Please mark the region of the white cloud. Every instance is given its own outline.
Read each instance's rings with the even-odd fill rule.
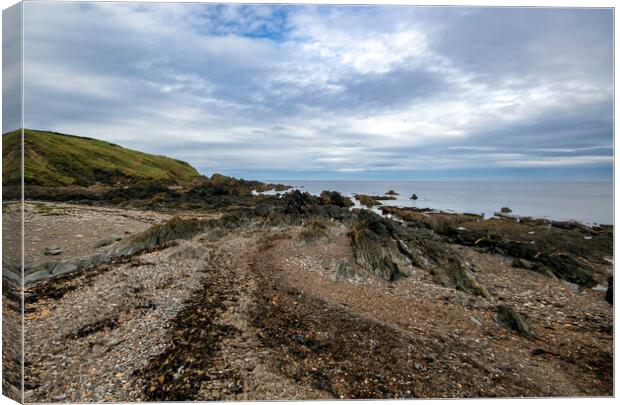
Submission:
[[[378,7],[330,7],[208,6],[195,4],[27,3],[26,12],[27,126],[99,137],[151,152],[174,154],[199,167],[221,171],[285,173],[289,170],[346,173],[430,168],[579,166],[610,163],[608,158],[586,155],[598,145],[611,143],[613,85],[606,73],[605,43],[610,41],[597,18],[576,11],[553,19],[544,27],[530,27],[528,20],[500,11]],[[513,23],[498,30],[495,21],[504,19]],[[580,154],[576,157],[549,156],[559,152]],[[449,39],[460,35],[464,38],[456,47]],[[468,38],[479,33],[485,41]],[[562,33],[573,42],[562,43]],[[566,24],[583,20],[579,27]]]

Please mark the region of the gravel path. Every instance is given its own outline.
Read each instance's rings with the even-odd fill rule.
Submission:
[[[196,240],[189,242],[180,242],[176,247],[135,257],[130,263],[109,266],[93,277],[83,277],[62,298],[43,298],[32,304],[27,305],[26,340],[27,363],[26,400],[38,402],[53,401],[124,401],[141,399],[141,392],[130,383],[130,376],[148,363],[149,359],[163,351],[170,343],[167,334],[171,321],[183,307],[184,303],[201,284],[202,272],[209,251],[202,242]]]

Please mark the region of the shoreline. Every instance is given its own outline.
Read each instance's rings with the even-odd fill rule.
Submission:
[[[613,227],[613,221],[610,223],[591,222],[583,221],[573,218],[560,219],[547,216],[537,216],[501,213],[499,207],[495,210],[491,210],[492,214],[487,216],[487,213],[474,214],[471,209],[462,211],[449,209],[441,209],[429,206],[417,206],[398,204],[404,199],[389,201],[381,201],[381,204],[373,207],[366,207],[354,198],[359,192],[343,193],[343,195],[349,198],[356,204],[349,209],[369,209],[378,214],[383,215],[380,208],[385,206],[398,208],[413,209],[441,214],[452,214],[459,215],[463,214],[482,215],[484,220],[500,217],[517,220],[542,220],[550,222],[567,223],[575,222],[589,227],[604,226],[609,226]],[[303,192],[307,191],[304,186],[292,186],[285,191],[274,191],[276,190],[260,191],[252,190],[252,195],[278,196],[282,196],[284,193],[296,190]],[[319,196],[320,192],[317,193],[309,192],[312,196]],[[329,190],[339,192],[339,190]],[[358,181],[362,183],[365,181]]]
[[[152,187],[28,190],[29,198],[38,193],[49,200],[26,200],[26,245],[33,267],[54,264],[52,271],[42,271],[26,285],[27,400],[35,402],[63,401],[206,400],[423,398],[612,395],[613,308],[606,300],[605,282],[612,273],[613,228],[533,219],[517,220],[503,217],[483,219],[478,215],[380,205],[381,216],[368,209],[356,209],[353,201],[334,191],[315,196],[294,190],[280,197],[253,194],[246,187],[232,183],[212,195],[213,188],[198,186],[168,189]],[[11,281],[4,277],[6,306],[11,302]],[[62,252],[54,257],[43,254],[53,244]],[[20,205],[4,201],[5,215]]]

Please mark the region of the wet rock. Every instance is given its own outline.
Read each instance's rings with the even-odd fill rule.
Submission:
[[[59,255],[62,253],[62,249],[59,247],[55,245],[48,247],[45,248],[44,253],[46,255]]]
[[[505,327],[514,331],[525,337],[529,338],[533,338],[536,336],[535,334],[527,323],[523,318],[523,317],[516,313],[513,308],[507,305],[497,305],[496,309],[497,315],[496,319],[498,323]]]
[[[500,210],[501,213],[504,214],[508,214],[512,212],[512,210],[508,207],[502,207]]]
[[[418,198],[416,194],[414,192],[410,198],[410,199],[415,200],[419,199]]]
[[[384,194],[389,195],[395,196],[400,194],[398,193],[393,190],[390,190],[388,191]]]

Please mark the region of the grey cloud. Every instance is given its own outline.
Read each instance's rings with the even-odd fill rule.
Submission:
[[[533,82],[556,82],[560,85],[568,80],[582,80],[610,87],[612,81],[613,47],[611,40],[613,28],[613,16],[609,9],[514,8],[499,8],[477,8],[466,14],[444,12],[441,34],[431,39],[438,52],[448,57],[464,71],[472,74],[483,83],[510,85],[510,80],[519,79],[517,86],[523,86],[522,80]]]
[[[26,109],[28,126],[100,137],[134,148],[181,157],[206,170],[255,173],[279,173],[292,166],[298,171],[333,173],[348,169],[381,170],[420,167],[484,167],[518,155],[530,160],[611,155],[613,115],[611,52],[612,13],[608,10],[580,10],[384,7],[209,6],[192,4],[117,4],[26,3]]]
[[[21,109],[22,105],[21,88],[22,57],[21,50],[22,39],[21,22],[22,13],[21,4],[17,4],[3,11],[2,20],[3,18],[3,41],[2,45],[3,59],[3,75],[2,79],[3,83],[3,106],[2,110],[3,122],[3,133],[22,127],[22,116]]]

